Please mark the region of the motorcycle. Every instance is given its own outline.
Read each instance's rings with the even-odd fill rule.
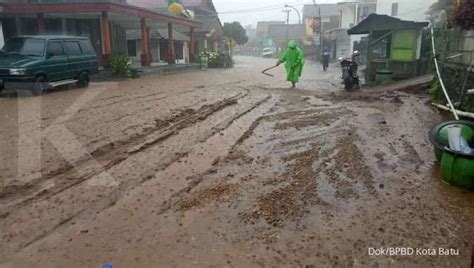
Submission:
[[[360,82],[358,74],[358,63],[356,62],[356,58],[361,54],[356,51],[355,51],[351,58],[348,58],[344,59],[340,58],[342,71],[342,75],[343,83],[345,87],[346,90],[350,91],[356,89],[360,89]]]

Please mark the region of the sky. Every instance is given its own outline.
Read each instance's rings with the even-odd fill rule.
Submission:
[[[293,6],[301,12],[302,8],[304,4],[312,4],[313,0],[242,0],[212,0],[218,12],[222,23],[227,22],[239,21],[244,26],[251,25],[255,28],[258,21],[266,21],[273,20],[286,21],[286,13],[283,12],[284,6],[286,4]],[[400,2],[400,13],[406,13],[400,18],[408,20],[423,20],[427,19],[422,15],[420,18],[419,13],[423,14],[424,10],[427,10],[430,5],[437,0],[402,0],[396,1],[382,0],[378,0],[379,2],[380,7],[385,6],[391,7],[391,2]],[[298,23],[298,14],[293,10],[290,14],[290,23]],[[316,0],[317,3],[333,3],[342,2],[345,0]],[[380,4],[385,2],[386,5],[380,5]],[[250,10],[255,11],[256,12],[247,12]]]
[[[313,0],[260,0],[256,1],[248,0],[212,0],[219,14],[222,23],[227,22],[239,21],[243,26],[250,25],[256,28],[257,21],[279,20],[286,21],[286,13],[283,12],[283,8],[285,4],[292,5],[301,12],[302,8],[304,4],[311,4]],[[298,14],[293,10],[290,14],[290,23],[298,23]],[[342,0],[317,0],[317,3],[336,3]],[[258,11],[254,12],[238,12],[236,11],[250,10],[254,9]],[[265,8],[265,10],[257,10],[260,8]],[[271,7],[268,11],[266,7]]]

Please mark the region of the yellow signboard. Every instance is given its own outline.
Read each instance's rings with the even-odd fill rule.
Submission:
[[[308,41],[312,41],[314,36],[313,22],[313,18],[311,17],[307,17],[306,20],[306,40]]]
[[[225,42],[228,47],[232,48],[236,46],[237,44],[235,40],[231,38],[226,38]]]

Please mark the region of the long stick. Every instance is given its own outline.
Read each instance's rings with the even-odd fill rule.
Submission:
[[[450,98],[443,81],[441,75],[438,63],[436,56],[435,42],[434,35],[434,31],[432,27],[431,29],[431,36],[433,52],[434,57],[434,61],[438,77],[442,88],[446,98],[447,99],[452,112],[453,113],[456,120],[459,120],[459,117],[457,112]]]
[[[472,118],[474,119],[474,113],[465,112],[457,110],[455,110],[457,114],[458,114],[465,117]],[[435,103],[432,103],[432,105],[442,110],[449,111],[453,111],[447,106]]]
[[[273,76],[272,74],[265,73],[268,71],[276,68],[280,66],[277,65],[266,69],[261,72],[261,73],[266,75],[274,77]]]

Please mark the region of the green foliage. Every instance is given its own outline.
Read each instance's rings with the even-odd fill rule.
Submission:
[[[128,56],[121,54],[113,54],[110,59],[110,67],[111,65],[113,75],[115,75],[124,78],[128,77],[132,68],[131,65],[131,61],[128,57]]]
[[[224,28],[224,36],[234,39],[237,43],[237,44],[242,45],[248,42],[249,39],[246,35],[246,31],[239,22],[234,22],[230,23],[224,23],[223,30]]]
[[[444,93],[443,93],[440,81],[437,79],[436,79],[431,86],[429,90],[429,94],[431,95],[434,100],[439,101],[445,100]]]
[[[206,57],[208,62],[208,67],[210,68],[214,68],[231,67],[232,63],[232,62],[229,55],[224,53],[219,53],[206,51],[202,51],[198,56],[199,57],[198,62],[202,62],[203,58]]]
[[[213,67],[218,67],[219,54],[215,52],[203,51],[199,54],[199,58],[201,62],[205,56],[206,58],[207,56],[208,66],[212,68]]]

